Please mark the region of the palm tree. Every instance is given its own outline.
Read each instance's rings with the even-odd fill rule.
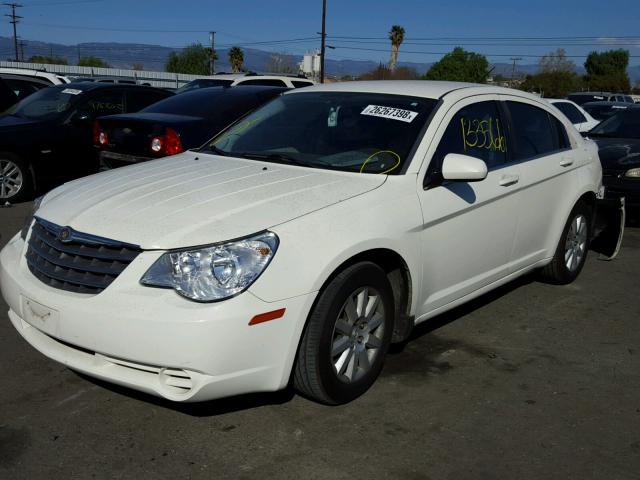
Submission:
[[[237,73],[241,71],[244,60],[244,53],[240,47],[235,46],[230,49],[228,53],[229,59],[230,64],[234,73]]]
[[[399,49],[404,39],[405,29],[401,26],[397,25],[393,25],[389,33],[389,38],[391,42],[391,54],[389,67],[392,73],[394,72],[397,64]]]

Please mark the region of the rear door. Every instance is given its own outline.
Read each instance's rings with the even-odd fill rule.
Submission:
[[[422,246],[423,271],[422,314],[439,308],[498,280],[509,274],[513,270],[509,264],[515,235],[519,208],[519,167],[508,163],[509,140],[504,120],[495,95],[482,95],[460,101],[450,109],[436,134],[438,145],[431,159],[425,180],[424,190],[418,192],[423,213]],[[443,159],[450,152],[481,158],[487,164],[488,174],[484,180],[476,182],[463,182],[443,181],[440,172]]]
[[[503,105],[510,120],[510,129],[512,140],[511,158],[520,171],[521,195],[522,204],[527,206],[517,220],[517,229],[512,260],[516,269],[524,268],[553,254],[548,250],[554,248],[575,197],[577,186],[577,177],[571,173],[583,163],[584,156],[576,149],[572,148],[568,134],[562,122],[546,106],[527,99],[505,96]]]

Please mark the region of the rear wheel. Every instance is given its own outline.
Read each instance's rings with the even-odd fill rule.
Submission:
[[[8,202],[13,203],[24,201],[31,190],[31,177],[30,172],[25,162],[15,155],[8,153],[0,152],[0,203]]]
[[[548,265],[544,267],[541,273],[543,280],[557,284],[567,284],[573,282],[577,277],[585,264],[591,237],[592,210],[580,201],[574,208],[570,214],[552,260]]]
[[[300,393],[323,403],[336,404],[349,402],[367,391],[377,378],[382,368],[393,330],[394,305],[392,291],[384,271],[371,262],[362,262],[347,268],[333,279],[322,292],[311,314],[299,348],[294,373],[294,386]]]

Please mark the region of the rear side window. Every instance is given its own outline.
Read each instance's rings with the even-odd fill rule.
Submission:
[[[312,82],[302,81],[293,80],[292,83],[295,88],[301,88],[311,86],[314,84]]]
[[[143,88],[127,91],[127,97],[126,112],[137,112],[148,106],[166,98],[170,95],[153,90],[147,90]]]
[[[79,111],[85,108],[95,116],[99,116],[117,114],[124,112],[124,107],[123,90],[100,90],[89,99],[83,107],[79,107]]]
[[[506,133],[496,101],[484,101],[467,106],[458,111],[450,122],[439,144],[433,159],[432,164],[438,171],[445,156],[450,153],[469,155],[484,160],[488,168],[497,167],[507,162],[507,146]]]
[[[281,80],[275,79],[253,79],[251,80],[244,80],[238,84],[241,85],[257,85],[266,86],[285,87],[287,86],[285,82]]]
[[[528,104],[511,101],[506,101],[511,116],[514,151],[512,153],[513,160],[522,160],[552,153],[567,147],[568,142],[564,128],[559,121],[542,109]],[[560,139],[561,134],[563,138],[562,143]]]
[[[569,103],[565,102],[558,102],[553,104],[557,108],[570,120],[573,125],[578,124],[586,122],[587,120],[581,112],[573,105]]]

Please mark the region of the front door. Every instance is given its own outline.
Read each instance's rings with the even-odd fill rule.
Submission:
[[[422,243],[423,279],[422,304],[418,319],[508,275],[512,270],[510,263],[519,210],[519,197],[515,194],[519,189],[519,167],[508,163],[509,138],[496,96],[483,95],[463,100],[451,108],[436,134],[440,140],[430,162],[424,188],[418,188],[423,215]],[[439,177],[442,161],[448,153],[464,154],[481,159],[488,165],[488,175],[484,180],[476,182],[444,181]]]

